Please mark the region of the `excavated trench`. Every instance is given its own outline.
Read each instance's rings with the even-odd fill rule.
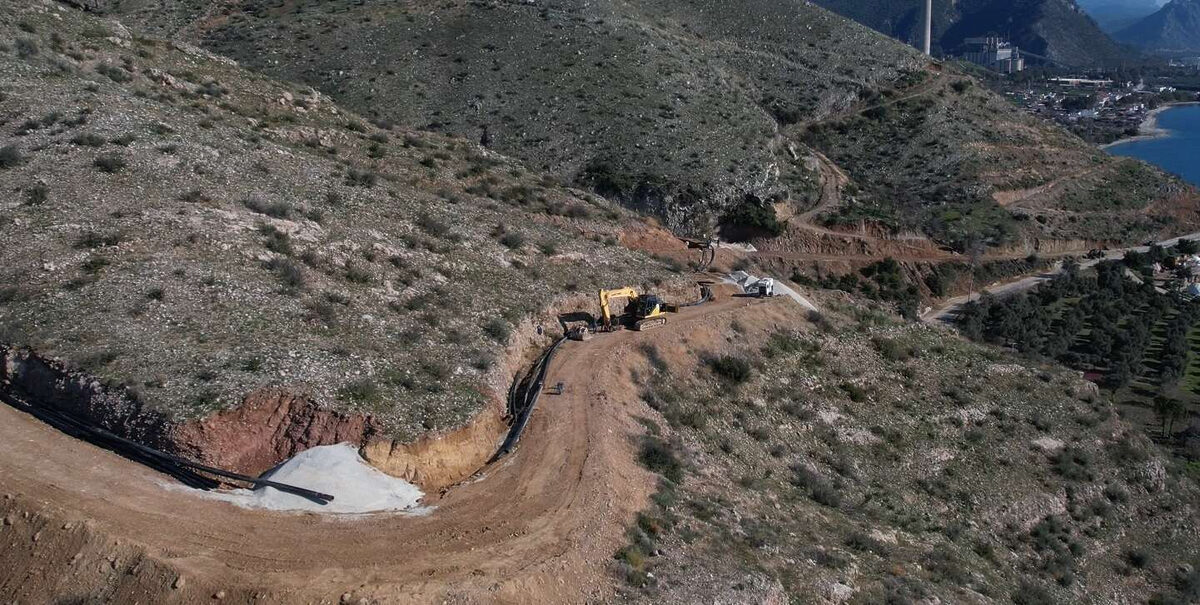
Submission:
[[[418,485],[427,491],[440,489],[468,476],[484,464],[507,429],[499,403],[488,404],[468,425],[444,435],[429,435],[409,443],[400,443],[387,437],[374,417],[325,409],[304,395],[282,387],[259,388],[249,393],[240,406],[197,420],[178,422],[144,404],[128,389],[106,385],[93,377],[23,348],[0,344],[0,394],[11,400],[23,402],[36,415],[39,410],[73,426],[95,429],[191,461],[254,478],[303,451],[318,446],[350,443],[361,448],[361,453],[375,468]]]

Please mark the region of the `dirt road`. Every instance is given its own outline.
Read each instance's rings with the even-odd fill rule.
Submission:
[[[1053,266],[1052,270],[1035,275],[1017,278],[1004,282],[997,282],[987,285],[982,285],[980,289],[986,291],[995,296],[1002,297],[1030,290],[1040,284],[1062,273],[1062,261]],[[976,292],[969,297],[965,295],[944,300],[921,315],[921,320],[930,323],[951,323],[959,311],[970,299],[977,299],[980,293]],[[1134,251],[1144,253],[1149,250],[1149,246],[1139,246],[1130,248],[1106,251],[1102,258],[1080,260],[1080,268],[1089,268],[1104,260],[1113,260],[1122,258],[1127,252]],[[1181,239],[1200,239],[1200,232],[1198,232],[1158,242],[1163,247],[1175,246]]]
[[[606,566],[636,512],[645,507],[657,478],[635,463],[636,437],[644,432],[631,412],[644,413],[628,369],[641,358],[635,347],[642,342],[681,338],[690,327],[726,315],[791,304],[785,300],[723,299],[674,316],[668,325],[647,333],[627,332],[601,336],[585,343],[567,342],[550,368],[548,383],[565,382],[565,394],[543,396],[517,452],[431,503],[436,510],[424,517],[389,515],[344,518],[243,509],[190,492],[165,488],[174,481],[145,467],[66,436],[16,410],[0,404],[0,544],[0,564],[8,570],[0,578],[0,598],[24,603],[96,598],[117,602],[254,602],[357,602],[361,599],[389,602],[581,602],[604,597],[610,582]]]

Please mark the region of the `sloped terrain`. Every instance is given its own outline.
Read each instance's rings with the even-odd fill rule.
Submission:
[[[316,516],[246,509],[183,489],[145,467],[70,438],[9,407],[0,405],[0,545],[0,596],[7,601],[40,602],[67,600],[157,603],[433,603],[581,603],[613,600],[614,581],[606,566],[637,510],[647,505],[656,479],[635,462],[635,437],[642,429],[629,410],[643,408],[629,371],[642,363],[639,344],[712,335],[717,326],[736,316],[760,326],[791,319],[797,306],[789,298],[766,301],[731,297],[719,290],[720,301],[676,313],[667,325],[651,332],[626,331],[564,345],[549,368],[550,380],[567,384],[562,395],[545,396],[516,452],[441,496],[432,493],[423,503],[434,508],[423,515]]]
[[[310,405],[369,417],[368,432],[404,440],[461,426],[495,401],[509,384],[506,347],[528,344],[536,323],[553,321],[546,309],[560,297],[617,283],[639,285],[670,276],[665,268],[615,245],[626,214],[599,198],[570,191],[512,161],[465,141],[375,126],[339,108],[319,92],[273,82],[196,48],[132,35],[126,29],[48,1],[7,7],[0,14],[5,59],[0,66],[0,178],[4,188],[0,225],[0,349],[14,361],[22,354],[5,346],[30,347],[41,357],[59,358],[111,385],[112,396],[167,423],[202,418],[241,404],[270,400],[266,415]]]
[[[836,237],[874,257],[881,249],[839,229],[866,219],[879,230],[921,229],[950,245],[1031,237],[1130,238],[1192,224],[1192,191],[1137,162],[1115,160],[1022,114],[961,76],[801,1],[777,19],[780,2],[578,3],[174,2],[82,0],[73,3],[159,26],[157,39],[47,0],[0,8],[0,388],[51,406],[56,396],[104,413],[96,424],[149,442],[227,447],[251,471],[318,442],[367,440],[364,457],[396,476],[453,463],[427,491],[428,515],[339,518],[248,510],[185,489],[154,470],[77,440],[5,404],[0,416],[0,598],[21,602],[917,602],[1194,602],[1200,595],[1195,469],[1175,464],[1078,374],[966,342],[947,330],[905,323],[842,292],[809,292],[824,312],[807,312],[790,298],[743,298],[718,285],[714,302],[682,310],[654,332],[621,331],[563,345],[546,378],[565,387],[542,398],[515,453],[485,465],[499,434],[499,399],[525,355],[550,342],[555,312],[586,307],[595,288],[627,284],[671,294],[682,286],[686,243],[602,197],[564,186],[542,168],[690,228],[749,204],[742,216],[764,221],[765,200],[790,220],[780,241],[802,230],[837,260]],[[908,289],[891,259],[851,291]],[[316,85],[285,84],[183,41],[191,36],[266,71]],[[480,435],[461,430],[418,454],[405,447],[485,417]],[[945,252],[918,236],[911,250],[935,261]],[[671,256],[666,264],[619,244]]]
[[[1134,425],[1121,419],[1110,400],[1075,373],[964,342],[935,327],[901,325],[871,309],[845,305],[832,313],[824,300],[825,315],[781,326],[765,335],[750,321],[736,319],[722,326],[716,339],[666,343],[642,350],[647,362],[637,377],[650,412],[640,460],[664,476],[654,503],[629,530],[629,543],[615,554],[614,571],[629,584],[621,598],[643,602],[996,603],[1189,602],[1200,596],[1200,573],[1192,544],[1197,537],[1196,483]]]
[[[624,332],[566,345],[550,369],[550,380],[567,384],[563,395],[547,395],[514,456],[428,503],[437,506],[427,517],[375,516],[343,521],[249,510],[164,487],[151,471],[67,438],[7,407],[0,407],[0,436],[7,445],[0,480],[4,574],[0,576],[0,594],[23,601],[81,595],[124,601],[341,602],[843,602],[1065,603],[1104,600],[1188,603],[1200,590],[1192,544],[1197,538],[1194,483],[1078,375],[965,342],[943,329],[899,324],[881,312],[823,296],[824,314],[809,314],[787,298],[759,301],[721,294],[718,302],[688,310],[656,332]]]
[[[855,179],[849,202],[825,217],[827,225],[852,224],[869,218],[895,230],[919,229],[959,249],[970,239],[991,243],[1044,240],[1094,240],[1135,243],[1195,223],[1194,188],[1143,163],[1112,158],[1063,131],[1051,129],[1030,116],[1012,110],[1011,105],[960,75],[919,73],[906,87],[888,91],[860,104],[843,116],[792,132],[844,168]]]
[[[1122,65],[1137,57],[1136,53],[1124,48],[1107,35],[1073,0],[972,0],[959,4],[960,15],[952,27],[948,28],[943,41],[944,45],[959,44],[968,36],[1003,35],[1023,50],[1040,55],[1062,66],[1077,67]]]
[[[557,2],[534,4],[506,2],[451,2],[434,5],[412,2],[248,2],[233,6],[178,0],[164,4],[125,2],[108,9],[113,14],[171,36],[192,40],[271,75],[313,86],[371,117],[472,138],[636,209],[657,214],[673,229],[703,235],[718,222],[774,227],[760,210],[769,202],[784,202],[799,214],[815,206],[818,187],[806,143],[814,144],[846,169],[854,190],[867,192],[865,203],[901,220],[900,228],[923,232],[948,245],[960,246],[963,228],[945,225],[945,205],[974,217],[985,237],[1013,235],[1011,216],[990,199],[994,191],[1044,183],[1047,163],[1116,165],[1081,141],[1026,115],[980,87],[960,96],[947,89],[961,77],[932,65],[915,51],[805,2]],[[881,103],[900,111],[876,113],[869,122],[844,122]],[[1068,236],[1034,227],[1026,235],[1043,239]],[[824,136],[810,141],[807,130],[824,129]],[[1087,236],[1107,239],[1111,230],[1099,229]],[[849,220],[874,219],[872,213],[857,213]],[[1146,173],[1169,183],[1160,173],[1147,168]]]

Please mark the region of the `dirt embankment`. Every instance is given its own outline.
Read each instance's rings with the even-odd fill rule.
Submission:
[[[325,409],[301,390],[270,386],[251,391],[239,406],[198,420],[176,421],[143,404],[131,390],[106,384],[57,360],[44,358],[29,350],[0,346],[0,390],[9,391],[36,405],[50,407],[134,441],[196,461],[248,475],[258,475],[298,453],[312,447],[347,442],[362,446],[364,455],[386,472],[410,480],[427,490],[435,490],[458,481],[476,471],[494,451],[495,443],[505,431],[502,401],[495,394],[476,419],[460,430],[441,435],[431,435],[411,443],[400,443],[388,438],[372,416]]]
[[[369,417],[324,410],[301,392],[284,388],[262,388],[250,392],[238,407],[195,421],[176,421],[145,405],[134,392],[120,386],[108,385],[57,360],[46,358],[26,349],[0,345],[0,389],[10,391],[36,405],[49,407],[101,427],[115,434],[158,449],[245,474],[259,474],[298,452],[311,447],[348,441],[361,444],[377,432],[377,428]]]
[[[378,430],[370,416],[343,413],[322,409],[304,395],[285,388],[265,388],[252,391],[239,407],[218,413],[200,420],[174,425],[171,441],[178,452],[190,458],[222,468],[234,469],[249,474],[257,474],[300,452],[315,446],[345,442],[364,443]]]
[[[204,582],[151,555],[143,545],[114,537],[103,524],[80,517],[49,502],[10,493],[0,496],[0,563],[6,573],[0,575],[0,594],[51,597],[45,601],[35,598],[15,602],[96,603],[189,603],[209,601],[225,603],[251,603],[268,596],[266,592],[243,588],[227,588],[232,582]]]

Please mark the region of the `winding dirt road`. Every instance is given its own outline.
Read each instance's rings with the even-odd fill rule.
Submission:
[[[645,430],[633,420],[633,412],[646,413],[630,376],[630,363],[639,363],[638,343],[682,338],[690,327],[720,315],[745,312],[748,306],[791,304],[782,300],[724,299],[683,312],[664,327],[647,333],[624,332],[566,344],[550,368],[548,383],[566,382],[563,396],[544,395],[516,452],[431,503],[436,509],[427,516],[380,515],[352,518],[247,510],[188,491],[167,487],[173,480],[109,452],[72,439],[14,409],[0,405],[0,532],[1,598],[23,603],[78,599],[120,602],[361,602],[584,602],[604,598],[612,581],[606,566],[637,511],[645,507],[657,479],[635,463],[635,439]]]
[[[981,286],[980,291],[985,290],[994,296],[1002,297],[1030,290],[1040,284],[1053,278],[1062,272],[1062,262],[1058,261],[1050,270],[1036,275],[1019,277],[1010,280]],[[978,299],[980,292],[951,298],[942,301],[921,315],[920,320],[930,323],[952,323],[962,306],[972,299]],[[1080,260],[1080,268],[1089,268],[1105,260],[1114,260],[1122,258],[1126,253],[1133,251],[1143,253],[1150,251],[1148,246],[1139,246],[1129,248],[1106,251],[1102,258]],[[1158,244],[1165,248],[1174,246],[1182,239],[1200,239],[1200,231],[1162,241]]]

